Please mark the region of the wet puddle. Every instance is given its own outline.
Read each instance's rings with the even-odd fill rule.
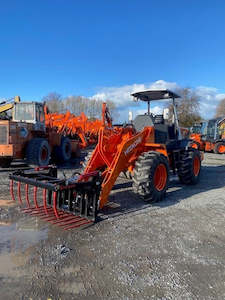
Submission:
[[[18,222],[14,223],[0,222],[0,275],[9,275],[17,267],[23,266],[29,258],[31,254],[32,250],[32,246],[36,245],[41,240],[47,239],[48,235],[48,228],[42,224],[40,224],[37,218],[23,218],[18,220]]]

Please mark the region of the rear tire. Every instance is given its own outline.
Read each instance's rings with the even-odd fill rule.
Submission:
[[[218,142],[217,144],[216,142],[214,149],[214,153],[219,154],[225,154],[225,142]]]
[[[194,149],[190,149],[188,150],[184,150],[181,154],[181,158],[180,165],[178,169],[178,176],[182,184],[195,184],[198,182],[201,169],[201,156],[199,150]]]
[[[31,165],[43,166],[47,166],[49,164],[50,156],[50,148],[47,140],[43,138],[33,138],[28,144],[26,151],[26,162]]]
[[[62,137],[60,146],[56,146],[55,145],[53,153],[54,152],[53,156],[55,161],[58,162],[66,162],[70,160],[72,155],[72,149],[70,139],[67,137]]]
[[[134,193],[138,195],[142,200],[150,202],[157,202],[163,199],[165,195],[166,191],[168,187],[169,177],[169,171],[168,160],[163,154],[156,152],[151,151],[141,154],[135,164],[134,170],[133,181],[133,189]]]

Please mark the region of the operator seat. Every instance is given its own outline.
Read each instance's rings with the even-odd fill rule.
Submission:
[[[133,121],[133,125],[136,131],[139,132],[143,130],[145,126],[146,127],[154,127],[153,116],[148,114],[144,114],[146,115],[137,115]]]

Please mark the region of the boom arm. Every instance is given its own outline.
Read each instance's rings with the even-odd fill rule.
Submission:
[[[143,150],[146,138],[150,134],[151,128],[146,127],[143,131],[134,135],[133,128],[127,128],[107,129],[101,128],[99,135],[99,141],[85,170],[84,175],[92,172],[97,170],[101,170],[103,179],[102,185],[102,191],[101,189],[99,208],[102,208],[108,200],[109,194],[113,186],[121,171],[125,170],[132,161],[134,161]]]
[[[20,102],[20,97],[18,96],[13,97],[15,98],[9,99],[0,103],[0,113],[5,112],[13,108],[15,102],[16,103]]]

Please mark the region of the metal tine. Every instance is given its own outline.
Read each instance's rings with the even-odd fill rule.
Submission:
[[[84,196],[84,216],[88,216],[88,204],[89,200],[88,202],[89,199],[87,191]]]
[[[53,214],[49,216],[42,217],[42,219],[47,221],[51,223],[55,223],[53,222],[57,221],[61,222],[63,220],[64,214],[63,212],[58,212],[59,218],[57,219],[54,212],[53,213]]]
[[[14,190],[14,181],[12,180],[10,180],[10,192],[12,200],[15,201]]]
[[[38,187],[34,186],[34,191],[33,195],[34,199],[33,197],[35,206],[38,210],[39,207],[37,201],[37,188]]]
[[[79,202],[80,206],[79,208],[81,208],[79,210],[80,216],[83,216],[84,212],[84,196],[85,194],[84,193],[80,193],[81,198],[80,199],[80,204]]]
[[[70,221],[69,223],[69,225],[71,225],[75,223],[79,223],[85,220],[87,223],[88,221],[88,220],[84,218],[78,217],[79,218]],[[61,227],[68,225],[68,224],[64,224],[63,222],[58,223],[60,224],[56,224]]]
[[[68,230],[80,227],[80,226],[89,224],[93,223],[91,220],[83,219],[83,221],[77,224],[71,224],[71,226],[67,226],[62,229],[67,230]]]
[[[59,215],[57,209],[57,192],[54,191],[53,194],[53,209],[56,217],[58,220],[60,216]]]
[[[68,215],[64,217],[65,218],[59,219],[54,221],[53,224],[61,223],[70,222],[75,219],[80,218],[79,216],[73,216],[75,215],[70,216]]]
[[[31,209],[29,198],[29,185],[27,184],[25,184],[25,188],[26,200],[28,208]]]
[[[47,204],[46,193],[47,193],[46,189],[43,189],[43,206],[46,214],[48,214]]]
[[[70,189],[68,191],[68,209],[71,213],[73,209],[72,198],[72,191],[74,190]]]

